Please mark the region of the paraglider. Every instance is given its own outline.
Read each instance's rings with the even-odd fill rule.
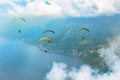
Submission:
[[[84,30],[88,32],[90,32],[88,28],[80,28],[80,30]]]
[[[50,38],[40,38],[40,40],[44,40],[48,41],[48,43],[52,42],[54,41]]]
[[[21,30],[18,30],[18,33],[21,33]]]
[[[89,32],[91,31],[87,28],[84,27],[79,29],[82,31],[86,31]],[[83,40],[85,40],[85,36],[85,34],[84,33],[81,35],[84,35],[84,36],[82,36],[82,41]]]
[[[49,51],[45,50],[43,51],[46,53]]]
[[[26,20],[22,17],[19,17],[15,18],[11,21],[14,22],[21,21],[26,22]],[[21,33],[21,30],[18,30],[18,33]]]
[[[82,37],[82,40],[86,39],[84,38],[86,37]]]
[[[24,18],[20,17],[16,18],[15,18],[11,21],[13,22],[20,21],[20,20],[24,22],[26,22],[26,20]]]
[[[42,33],[51,32],[54,34],[56,33],[52,30],[47,30]]]

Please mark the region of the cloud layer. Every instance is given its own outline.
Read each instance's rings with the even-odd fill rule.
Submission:
[[[50,72],[46,75],[46,79],[49,80],[69,80],[67,79],[72,80],[81,80],[79,79],[84,80],[120,80],[120,75],[119,77],[120,73],[120,36],[114,39],[114,40],[109,42],[109,46],[108,47],[104,47],[98,51],[100,55],[101,59],[102,57],[103,59],[112,72],[105,73],[103,74],[98,74],[94,75],[91,73],[96,72],[93,68],[92,70],[90,66],[84,65],[79,69],[73,68],[72,70],[68,70],[68,68],[66,64],[64,63],[54,63],[52,68]]]
[[[25,0],[24,2],[17,0],[19,1],[11,0],[7,0],[3,1],[0,1],[0,5],[1,9],[6,6],[7,6],[6,9],[0,10],[1,13],[2,11],[3,15],[5,11],[8,14],[15,15],[24,15],[41,16],[55,16],[59,17],[64,16],[81,17],[91,17],[103,15],[110,15],[119,14],[120,12],[120,5],[119,7],[120,0],[98,0],[100,1],[96,0],[48,0],[51,5],[46,4],[45,1],[46,0]],[[19,3],[23,3],[25,5],[20,5]]]

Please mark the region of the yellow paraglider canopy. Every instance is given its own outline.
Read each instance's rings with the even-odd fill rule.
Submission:
[[[40,38],[40,40],[45,40],[49,42],[53,42],[54,41],[50,38]]]
[[[24,18],[20,17],[16,18],[15,18],[11,21],[13,22],[20,21],[20,20],[24,22],[26,22],[26,20]]]

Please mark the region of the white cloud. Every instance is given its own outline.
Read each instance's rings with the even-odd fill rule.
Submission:
[[[52,1],[48,0],[51,2],[51,5],[47,5],[45,2],[45,0],[33,0],[35,1],[30,0],[26,0],[26,6],[21,6],[16,4],[14,0],[7,0],[5,1],[0,1],[0,4],[4,4],[8,3],[8,4],[13,6],[13,8],[12,9],[8,9],[7,12],[10,14],[19,15],[17,14],[21,15],[25,15],[42,16],[65,16],[82,17],[90,17],[102,15],[110,15],[119,14],[120,12],[120,4],[119,6],[120,0],[50,0]]]
[[[62,10],[63,11],[65,15],[70,16],[77,16],[75,17],[80,16],[88,17],[91,16],[97,16],[103,14],[109,15],[113,14],[120,13],[119,9],[120,9],[118,6],[114,6],[118,3],[120,3],[120,0],[70,0],[68,1],[64,0],[60,0],[62,1],[55,0],[55,3],[61,6]]]
[[[8,4],[12,6],[12,8],[7,10],[7,14],[14,15],[23,15],[27,16],[25,15],[39,16],[61,16],[61,8],[55,4],[54,3],[51,5],[47,5],[44,1],[36,0],[33,1],[29,0],[26,1],[26,6],[21,6],[15,3],[15,1],[9,1],[5,0],[7,1],[3,3],[2,1],[1,4],[1,5]]]
[[[48,73],[46,77],[47,79],[48,80],[59,80],[59,77],[61,78],[60,80],[67,80],[67,78],[71,80],[120,80],[120,75],[119,77],[120,73],[120,36],[118,36],[118,37],[113,40],[114,41],[109,41],[109,45],[108,47],[104,47],[98,51],[100,55],[100,56],[105,62],[112,71],[112,72],[102,74],[92,75],[93,71],[94,73],[95,71],[93,68],[92,70],[90,66],[86,66],[84,65],[79,69],[73,68],[72,70],[68,70],[67,67],[68,66],[64,63],[65,64],[61,63],[63,64],[58,63],[54,63],[52,68],[50,72]],[[62,72],[63,75],[58,75],[60,71],[61,72]],[[58,67],[61,66],[63,67]]]
[[[48,5],[41,1],[33,1],[35,2],[28,3],[25,8],[24,11],[26,10],[28,11],[24,14],[28,13],[27,14],[39,16],[40,15],[42,16],[47,15],[45,16],[50,15],[61,15],[61,11],[60,7],[54,4],[52,5]]]
[[[66,64],[61,63],[55,64],[57,63],[52,64],[55,65],[53,67],[53,71],[52,69],[50,73],[49,74],[48,76],[47,74],[47,79],[50,80],[66,80],[64,79],[68,76],[67,75],[65,68],[66,70]]]

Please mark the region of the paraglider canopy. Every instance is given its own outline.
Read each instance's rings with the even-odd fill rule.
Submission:
[[[20,17],[16,18],[15,18],[11,21],[13,22],[20,21],[20,20],[24,22],[26,22],[26,20],[24,18]]]
[[[84,30],[88,32],[90,32],[88,28],[80,28],[80,30]]]
[[[40,38],[40,40],[44,40],[48,41],[48,43],[52,42],[54,41],[50,38]]]
[[[42,33],[50,32],[54,34],[56,33],[52,30],[46,30]]]

